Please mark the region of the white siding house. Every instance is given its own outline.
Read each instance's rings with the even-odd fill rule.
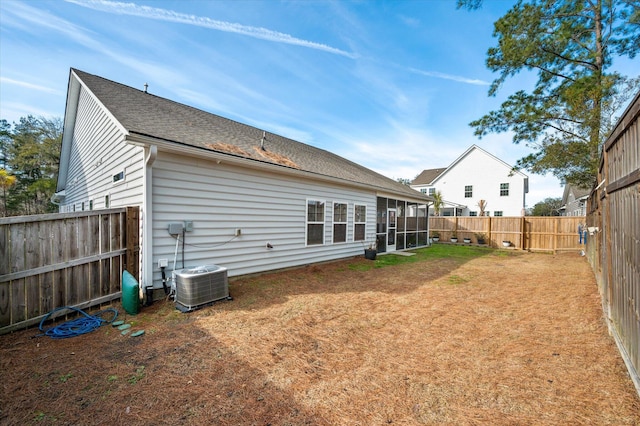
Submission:
[[[432,196],[436,191],[440,191],[445,202],[445,206],[441,214],[449,216],[476,216],[481,214],[478,204],[482,199],[486,201],[485,215],[498,216],[520,216],[524,214],[525,202],[525,197],[528,192],[528,177],[520,171],[516,171],[508,164],[477,146],[473,145],[446,168],[425,170],[410,183],[412,188]]]
[[[369,244],[377,242],[379,253],[428,245],[428,196],[329,152],[87,73],[72,68],[70,72],[58,184],[55,197],[62,211],[115,207],[136,205],[141,207],[141,285],[162,288],[160,261],[168,261],[168,270],[211,264],[227,267],[229,277],[361,255]]]

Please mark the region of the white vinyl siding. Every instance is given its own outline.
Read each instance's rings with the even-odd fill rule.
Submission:
[[[169,259],[169,266],[173,267],[176,240],[167,233],[169,222],[193,221],[193,232],[185,232],[185,267],[209,264],[216,264],[227,267],[229,277],[343,258],[363,254],[362,242],[354,242],[352,216],[349,214],[346,243],[314,245],[306,245],[307,200],[325,201],[324,230],[324,242],[332,241],[332,202],[347,203],[350,211],[354,204],[367,206],[366,235],[375,234],[376,193],[330,184],[253,169],[236,167],[228,164],[165,153],[160,151],[153,167],[153,263],[162,258]],[[154,266],[154,286],[160,287],[160,271]],[[182,267],[180,244],[177,257],[177,269]],[[234,238],[236,228],[241,230],[241,235]],[[273,247],[267,249],[267,242]]]
[[[142,205],[143,171],[143,149],[125,144],[123,133],[113,120],[85,89],[81,89],[73,136],[73,149],[70,155],[64,205],[77,205],[79,209],[90,200],[94,200],[93,209],[106,208],[106,196],[109,195],[109,207]],[[123,172],[123,178],[115,185],[113,176]]]

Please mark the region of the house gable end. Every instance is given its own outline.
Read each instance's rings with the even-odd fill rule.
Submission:
[[[84,91],[101,107],[101,109],[118,128],[122,133],[126,135],[128,131],[123,126],[100,101],[82,81],[73,67],[70,71],[65,110],[59,169],[56,192],[63,191],[67,187],[72,148],[73,144],[81,92]]]

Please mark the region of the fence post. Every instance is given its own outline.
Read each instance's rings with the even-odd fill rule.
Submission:
[[[526,226],[525,217],[523,216],[522,215],[521,222],[521,248],[524,252],[525,248],[526,228]]]
[[[126,260],[125,269],[137,280],[139,280],[139,270],[138,266],[139,250],[139,207],[127,207],[126,216]]]
[[[554,221],[554,231],[552,248],[553,254],[556,254],[557,252],[558,229],[558,227],[559,217],[555,217],[557,218]]]

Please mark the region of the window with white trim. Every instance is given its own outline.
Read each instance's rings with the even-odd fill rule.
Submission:
[[[499,217],[503,216],[503,211],[494,211],[494,215],[495,217]]]
[[[307,216],[306,214],[307,222],[306,224],[307,228],[307,245],[322,245],[324,242],[324,226],[325,202],[316,200],[307,200]]]
[[[123,183],[125,178],[125,174],[124,170],[121,171],[113,175],[113,184],[116,184]]]
[[[473,186],[471,185],[466,185],[464,189],[464,197],[467,198],[472,198],[473,196]]]
[[[434,188],[429,188],[429,194],[427,195],[431,196],[435,195],[436,189]]]
[[[469,214],[471,217],[476,217],[478,215],[477,212],[478,211],[470,211]]]
[[[365,241],[366,221],[366,205],[354,205],[354,241]]]
[[[500,196],[508,196],[509,194],[509,183],[501,183],[500,186]]]
[[[347,226],[347,203],[333,202],[333,243],[337,243],[346,242]]]

